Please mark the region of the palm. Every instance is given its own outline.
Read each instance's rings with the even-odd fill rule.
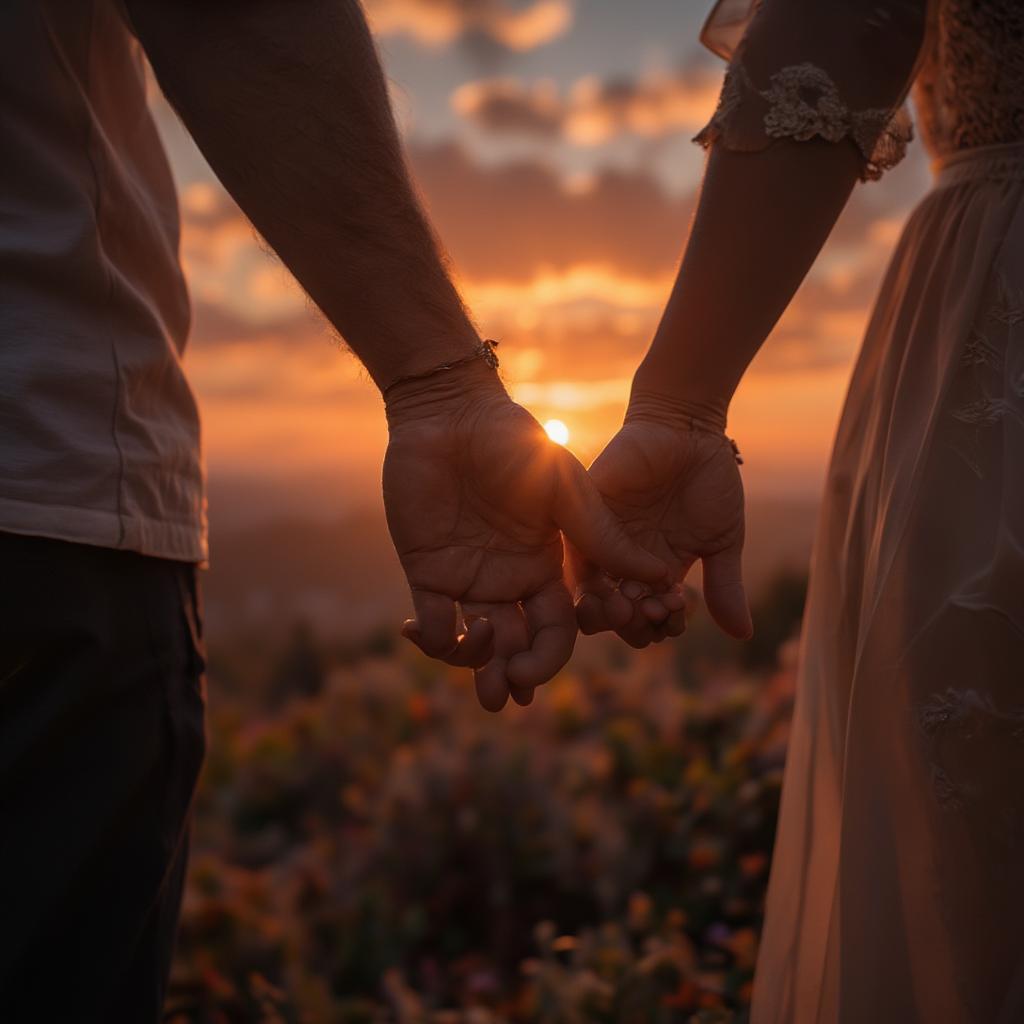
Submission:
[[[477,691],[485,707],[500,708],[510,692],[520,703],[528,703],[534,687],[551,676],[569,659],[577,626],[562,571],[563,549],[560,528],[577,530],[594,555],[605,544],[623,554],[624,539],[581,468],[569,453],[552,444],[531,416],[502,394],[487,396],[452,413],[439,410],[393,426],[384,467],[384,497],[390,531],[413,594],[417,619],[409,634],[428,654],[477,668]],[[457,602],[466,628],[460,639]]]
[[[465,605],[505,603],[561,582],[562,548],[560,534],[550,511],[554,480],[553,449],[533,419],[521,408],[509,402],[473,409],[458,421],[442,420],[393,432],[384,465],[384,496],[393,540],[413,590],[441,593]]]
[[[617,515],[629,536],[669,565],[673,578],[679,585],[694,562],[702,558],[705,572],[705,592],[712,615],[726,631],[740,636],[748,633],[739,564],[744,532],[743,487],[732,448],[723,437],[658,422],[639,421],[626,423],[590,468],[591,475],[609,507]],[[640,645],[660,635],[654,625],[635,615],[632,625],[623,624],[619,631],[627,639]],[[593,567],[582,566],[583,590],[606,599],[595,582]],[[679,602],[662,608],[663,618],[682,615]],[[660,616],[656,600],[646,602],[656,623]]]
[[[743,539],[743,488],[732,452],[711,435],[680,430],[666,425],[639,422],[625,424],[592,466],[591,475],[612,511],[620,518],[628,534],[669,563],[675,577],[680,578],[696,559],[730,548]]]

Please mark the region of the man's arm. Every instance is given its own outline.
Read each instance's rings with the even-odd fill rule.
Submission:
[[[378,60],[359,3],[349,0],[122,0],[166,93],[221,181],[370,371],[379,388],[471,356],[480,343],[447,273],[409,181]],[[449,371],[400,382],[387,393],[389,443],[384,468],[384,499],[389,528],[412,591],[415,614],[404,634],[431,656],[476,669],[477,692],[484,706],[497,711],[510,695],[522,704],[568,660],[575,639],[576,621],[562,574],[562,532],[596,564],[614,575],[659,584],[666,578],[662,562],[628,540],[580,464],[569,452],[549,443],[536,421],[508,397],[498,378],[481,360],[471,358]]]
[[[410,184],[375,48],[358,0],[123,0],[163,90],[223,184],[367,368],[378,386],[471,354],[480,342],[439,255],[438,247]]]

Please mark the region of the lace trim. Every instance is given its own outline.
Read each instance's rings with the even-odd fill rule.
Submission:
[[[743,63],[734,62],[727,71],[718,106],[710,122],[693,140],[704,148],[720,140],[729,148],[753,150],[765,148],[771,141],[788,138],[803,142],[818,136],[834,144],[849,138],[858,148],[866,161],[860,180],[876,180],[902,160],[914,132],[905,111],[892,112],[884,109],[850,111],[842,99],[839,89],[825,71],[810,62],[789,66],[772,75],[767,89],[757,89]],[[764,107],[760,123],[744,126],[752,106]]]
[[[1016,330],[1024,321],[1024,293],[1011,287],[1001,273],[996,280],[995,293],[967,340],[960,361],[960,367],[968,377],[963,382],[963,401],[949,411],[952,418],[967,429],[957,436],[953,448],[980,480],[985,477],[982,454],[986,446],[985,430],[1010,416],[1024,424],[1024,411],[1017,407],[1024,396],[1024,376],[1012,382],[1004,382],[1003,377],[1008,345],[1016,339]]]
[[[1024,707],[1000,708],[990,692],[973,688],[959,689],[950,687],[943,691],[931,693],[917,709],[917,719],[925,744],[925,756],[937,804],[946,812],[971,814],[973,824],[985,828],[993,839],[1018,847],[1024,838],[1024,802],[1016,782],[1016,770],[1024,753]]]

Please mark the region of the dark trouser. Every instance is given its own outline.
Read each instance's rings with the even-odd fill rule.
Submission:
[[[193,566],[107,549],[0,533],[0,1020],[6,1024],[147,1024],[160,1019],[181,899],[186,858],[188,810],[204,752],[203,662]]]

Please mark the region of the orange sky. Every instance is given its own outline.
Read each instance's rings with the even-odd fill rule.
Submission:
[[[609,4],[543,0],[517,5],[449,0],[375,0],[374,12],[415,177],[453,263],[461,289],[484,335],[499,338],[506,378],[512,392],[542,420],[556,416],[571,428],[570,448],[591,458],[619,422],[631,373],[657,323],[683,245],[699,179],[701,155],[686,142],[711,112],[722,69],[694,49],[695,20],[672,5],[651,4],[678,35],[666,37],[652,18],[625,28]],[[327,493],[351,504],[372,503],[384,438],[380,399],[355,360],[321,323],[285,270],[261,249],[246,221],[223,192],[159,99],[155,100],[181,190],[184,258],[193,294],[196,326],[186,362],[204,414],[206,452],[211,476],[258,477],[294,492],[297,508],[311,480],[329,481]],[[872,295],[901,223],[925,175],[920,155],[880,184],[860,189],[816,268],[750,373],[735,402],[730,427],[744,449],[746,479],[752,493],[816,493],[848,376]]]

